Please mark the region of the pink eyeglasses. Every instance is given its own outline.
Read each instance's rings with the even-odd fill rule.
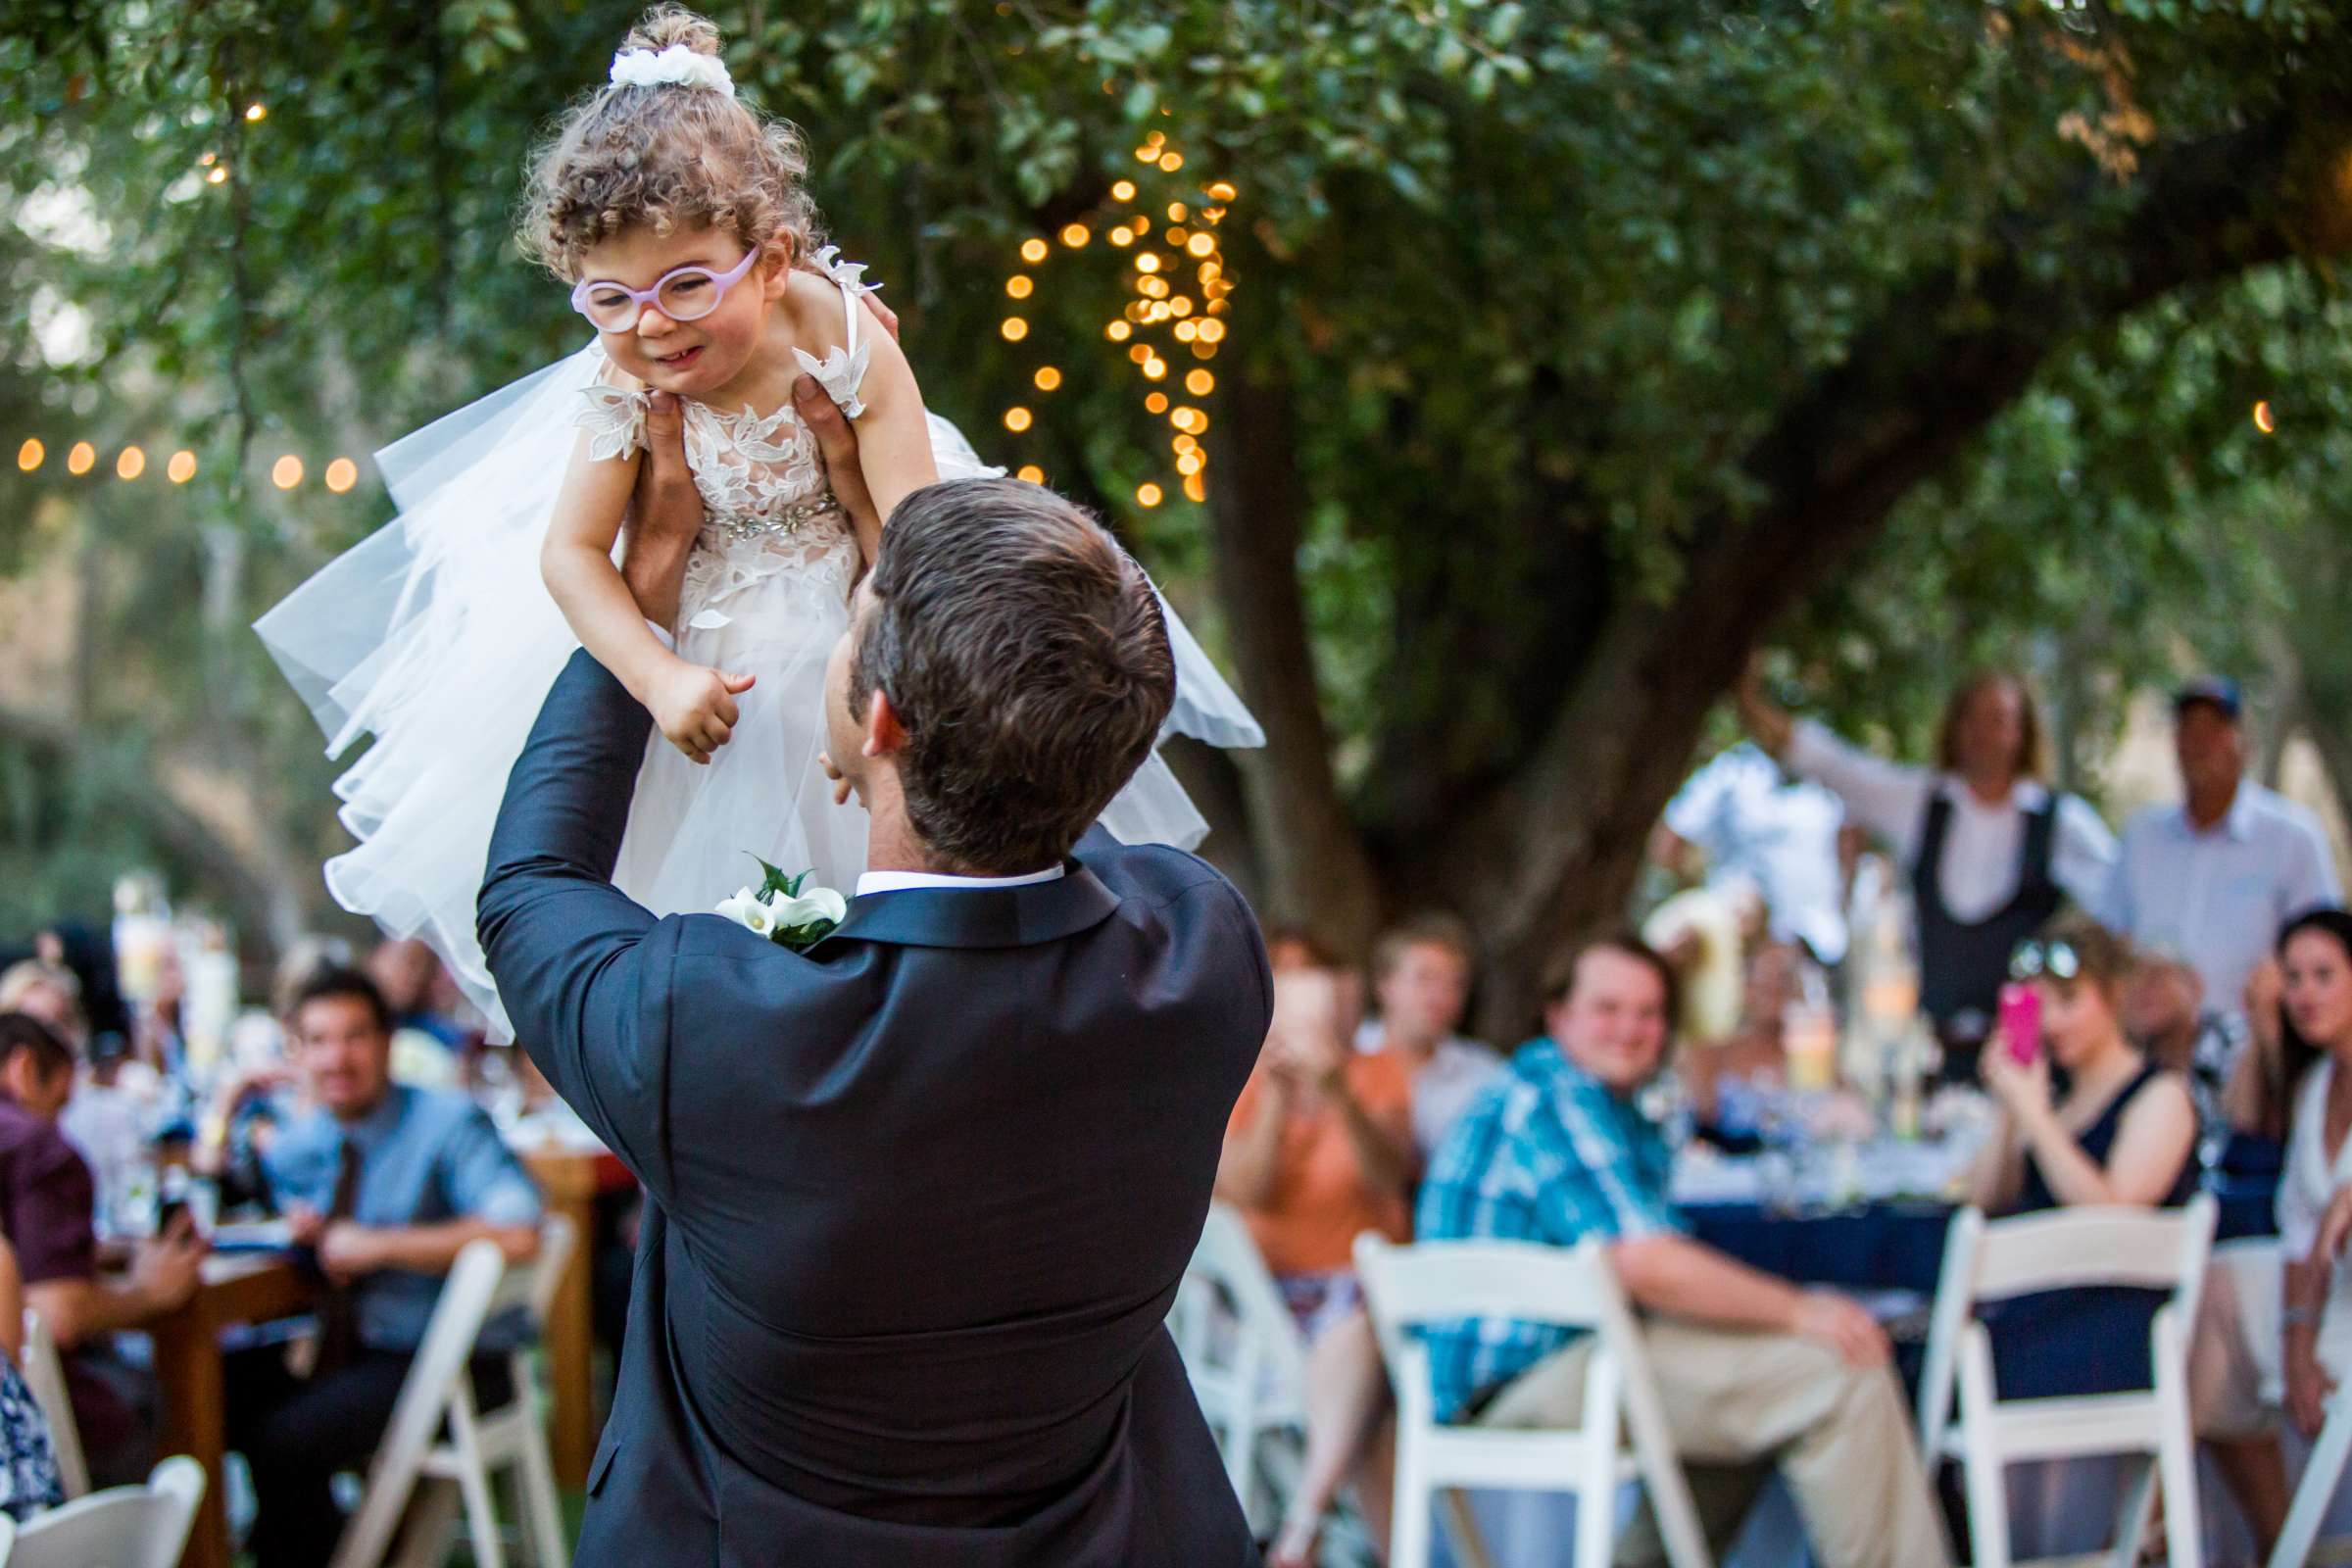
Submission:
[[[669,319],[682,322],[697,319],[716,310],[729,289],[744,277],[761,251],[755,248],[724,273],[700,266],[682,267],[662,275],[650,290],[638,291],[612,280],[581,280],[571,293],[571,305],[602,332],[624,332],[635,328],[647,304],[655,305]]]

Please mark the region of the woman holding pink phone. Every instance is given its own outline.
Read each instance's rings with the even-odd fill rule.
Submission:
[[[2068,916],[2015,950],[2002,1011],[2003,1038],[1982,1057],[1984,1081],[2000,1105],[1999,1120],[1970,1174],[1970,1201],[1998,1215],[2076,1205],[2178,1206],[2196,1191],[2194,1104],[2183,1077],[2150,1062],[2123,1032],[2119,1001],[2135,962],[2127,942],[2088,919]],[[1995,1366],[2017,1359],[2031,1369],[2033,1388],[2012,1390],[2004,1367],[2003,1391],[2037,1396],[2073,1396],[2147,1385],[2148,1325],[2162,1297],[2152,1293],[2100,1287],[2017,1298],[1987,1320],[1996,1341]],[[2065,1345],[2066,1356],[2003,1355],[2007,1343]]]

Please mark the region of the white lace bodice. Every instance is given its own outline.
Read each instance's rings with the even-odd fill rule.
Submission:
[[[687,567],[681,612],[685,625],[723,625],[727,617],[712,606],[735,592],[789,569],[806,575],[822,591],[845,602],[855,575],[857,546],[853,527],[830,488],[815,436],[789,402],[764,416],[747,408],[730,414],[688,399],[681,402],[684,447],[706,514]],[[872,288],[861,281],[862,266],[840,263],[831,247],[815,258],[844,292],[848,346],[835,349],[821,362],[795,348],[797,360],[853,418],[864,411],[858,393],[870,355],[870,343],[858,343],[859,296]],[[591,460],[622,458],[642,449],[650,393],[600,381],[584,389],[585,403],[574,421],[589,433]]]

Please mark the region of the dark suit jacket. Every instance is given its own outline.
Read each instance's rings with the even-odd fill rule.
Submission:
[[[1006,890],[909,890],[855,900],[841,928],[803,956],[710,914],[657,918],[609,885],[650,720],[617,683],[582,652],[558,679],[509,783],[478,906],[481,940],[519,1039],[559,1091],[640,1178],[649,1194],[614,1406],[592,1471],[578,1563],[915,1568],[1241,1568],[1258,1557],[1162,1321],[1204,1219],[1224,1125],[1270,1022],[1270,983],[1254,919],[1237,891],[1197,858],[1091,834],[1059,881]]]

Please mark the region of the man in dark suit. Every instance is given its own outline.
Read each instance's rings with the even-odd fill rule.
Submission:
[[[649,1193],[614,1408],[593,1466],[579,1563],[915,1568],[1240,1568],[1258,1559],[1163,1322],[1209,1200],[1223,1126],[1270,1023],[1270,983],[1251,911],[1213,868],[1167,847],[1122,847],[1088,826],[1149,753],[1175,690],[1164,628],[1143,573],[1085,514],[1036,485],[975,479],[916,491],[895,513],[827,674],[828,765],[870,813],[869,870],[840,928],[802,956],[710,914],[656,918],[609,885],[650,719],[584,652],[559,677],[510,780],[479,903],[481,941],[520,1040],[556,1087],[637,1174]],[[636,530],[624,571],[650,621],[672,618],[690,524],[657,502]],[[829,466],[846,506],[866,507],[845,429],[820,395],[801,405],[832,444]]]

